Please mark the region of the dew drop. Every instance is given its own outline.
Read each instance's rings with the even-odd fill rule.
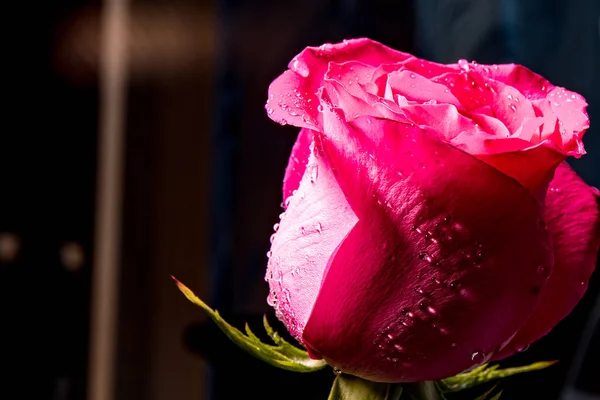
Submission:
[[[333,371],[334,375],[338,376],[342,374],[342,371],[339,369],[335,367],[333,367]]]
[[[322,234],[322,226],[320,222],[317,222],[316,227],[315,227],[317,232],[320,234],[321,232]]]
[[[300,226],[302,227],[300,229],[302,234],[304,235],[306,234],[306,230],[304,226]]]
[[[414,288],[415,292],[416,292],[420,294],[424,294],[424,293],[423,289],[419,286],[418,285]]]
[[[460,284],[461,283],[457,280],[454,280],[449,283],[449,288],[455,290],[453,289],[457,289]]]
[[[274,109],[272,108],[267,108],[267,111],[268,115],[272,115],[274,113]]]
[[[465,59],[459,59],[458,62],[458,66],[465,72],[469,72],[469,64],[467,60]]]
[[[517,109],[515,105],[514,104],[510,104],[509,107],[513,112],[516,112]]]
[[[548,278],[550,274],[550,269],[544,264],[540,264],[537,269],[537,272],[541,275],[546,278]]]
[[[411,79],[413,79],[417,76],[413,73],[409,73],[411,74],[409,75]]]
[[[529,344],[522,346],[517,349],[517,352],[524,352],[528,350],[530,346],[529,345]]]
[[[397,351],[402,352],[405,350],[401,345],[397,344],[395,344],[394,347]]]
[[[282,119],[279,121],[280,125],[284,126],[287,125],[287,121],[286,119]]]
[[[270,237],[270,243],[273,243],[274,240],[276,235],[274,234],[273,233]]]
[[[271,258],[272,254],[272,251],[268,251],[266,254],[268,258]]]
[[[401,321],[402,325],[406,327],[408,327],[412,326],[413,322],[412,320],[408,319],[409,320],[405,319]]]
[[[474,351],[471,356],[471,360],[476,364],[480,364],[484,362],[485,358],[485,354],[483,352],[479,351]]]
[[[273,226],[273,229],[276,233],[278,230],[280,225],[279,223],[275,223]]]
[[[310,72],[306,64],[297,59],[295,59],[292,65],[292,69],[299,74],[304,77],[308,77],[310,73]]]
[[[277,302],[277,298],[274,291],[271,291],[268,296],[267,299],[267,304],[272,307],[276,306]]]
[[[315,183],[318,176],[318,164],[317,166],[316,164],[312,166],[310,174],[310,179],[311,183]]]
[[[319,104],[317,107],[317,111],[322,113],[324,110],[324,108],[322,104]]]
[[[545,229],[547,228],[547,226],[544,220],[542,219],[538,219],[538,224],[540,228]]]
[[[427,253],[423,252],[419,254],[419,257],[420,259],[430,263],[434,262],[433,261],[433,257]]]

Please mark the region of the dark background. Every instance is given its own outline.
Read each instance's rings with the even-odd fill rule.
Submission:
[[[261,363],[238,351],[174,288],[168,274],[176,275],[238,327],[247,321],[258,330],[264,312],[275,319],[265,300],[269,289],[263,280],[272,226],[281,210],[281,179],[297,129],[272,123],[263,110],[268,84],[285,69],[290,59],[305,47],[365,35],[397,49],[439,62],[454,62],[461,57],[484,63],[514,62],[524,64],[559,85],[581,93],[588,101],[592,127],[584,138],[588,155],[571,163],[589,184],[600,187],[600,73],[600,3],[596,0],[355,0],[290,2],[266,0],[137,0],[129,2],[127,99],[125,109],[125,161],[119,285],[113,288],[118,304],[115,399],[166,400],[234,399],[248,397],[267,399],[325,399],[333,378],[330,370],[310,375],[286,373]],[[5,10],[4,85],[3,129],[0,138],[0,356],[5,372],[0,375],[0,399],[78,400],[86,398],[88,379],[91,289],[100,112],[100,18],[103,2],[95,0],[58,0],[36,4],[14,2]],[[587,294],[572,314],[530,349],[503,362],[503,367],[557,358],[561,362],[547,370],[510,378],[501,383],[506,399],[579,399],[599,397],[599,310],[600,277],[594,274]],[[462,398],[474,398],[479,392],[470,392]]]

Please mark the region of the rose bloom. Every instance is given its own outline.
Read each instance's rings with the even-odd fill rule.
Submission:
[[[313,358],[322,358],[345,373],[380,382],[409,382],[444,378],[489,361],[501,359],[523,349],[546,333],[572,310],[585,291],[596,262],[600,241],[597,191],[584,183],[563,160],[585,154],[581,139],[589,124],[582,96],[556,86],[520,65],[482,65],[461,60],[456,64],[444,65],[422,60],[365,38],[304,49],[270,86],[266,112],[276,122],[302,127],[290,157],[283,184],[284,212],[272,241],[266,278],[270,286],[269,302],[293,336],[305,346]]]

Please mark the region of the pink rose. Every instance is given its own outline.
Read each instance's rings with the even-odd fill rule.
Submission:
[[[589,125],[582,96],[557,87],[520,65],[480,65],[462,60],[452,65],[435,64],[391,49],[365,38],[304,49],[271,85],[265,110],[274,121],[302,127],[290,158],[283,185],[285,211],[273,239],[266,278],[271,290],[268,300],[289,330],[315,357],[321,357],[344,372],[375,381],[392,382],[421,381],[448,377],[482,363],[508,356],[541,337],[570,312],[583,295],[596,262],[600,240],[597,195],[562,160],[584,154],[581,137]]]

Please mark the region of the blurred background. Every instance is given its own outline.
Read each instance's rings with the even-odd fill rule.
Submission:
[[[182,297],[168,276],[175,275],[238,327],[247,321],[259,328],[264,313],[276,320],[266,302],[267,284],[263,281],[272,226],[281,210],[281,180],[297,129],[272,123],[263,111],[268,85],[304,47],[366,35],[391,47],[442,63],[464,58],[482,63],[523,63],[556,84],[585,95],[592,124],[584,140],[588,155],[571,163],[588,183],[600,187],[600,1],[594,0],[308,0],[293,2],[266,0],[57,0],[48,3],[12,2],[5,11],[4,92],[8,91],[0,149],[0,358],[5,370],[0,376],[0,399],[99,400],[215,400],[254,397],[264,399],[325,399],[334,376],[330,370],[310,375],[287,373],[258,362],[228,343],[201,311]],[[600,357],[600,274],[595,273],[583,302],[546,337],[502,364],[509,367],[546,359],[561,360],[555,367],[506,380],[501,383],[506,399],[600,399],[598,364]],[[475,398],[473,392],[454,398]]]

